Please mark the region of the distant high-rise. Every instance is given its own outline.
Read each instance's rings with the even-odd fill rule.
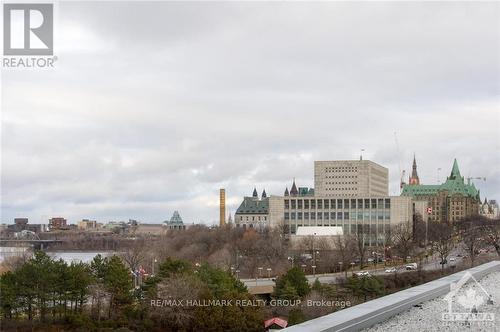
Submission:
[[[368,160],[347,160],[345,161],[315,161],[314,166],[315,183],[314,188],[315,195],[321,196],[340,197],[371,196],[388,196],[388,169],[378,164]]]
[[[220,226],[222,226],[226,224],[226,216],[225,197],[225,189],[221,188],[220,191]]]
[[[57,230],[66,229],[67,227],[67,221],[65,218],[59,217],[54,217],[50,219],[49,220],[49,229],[52,230]]]

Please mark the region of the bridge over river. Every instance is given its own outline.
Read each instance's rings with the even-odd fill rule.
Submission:
[[[65,242],[62,240],[50,240],[30,239],[0,239],[0,247],[23,247],[30,246],[38,250],[43,250],[45,249],[52,244],[55,244]]]

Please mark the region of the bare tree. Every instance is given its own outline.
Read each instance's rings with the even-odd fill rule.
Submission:
[[[415,248],[415,244],[413,236],[412,228],[407,224],[401,224],[395,225],[391,231],[391,236],[394,249],[398,252],[399,255],[403,257],[404,261],[407,262],[407,257],[411,255]]]
[[[345,276],[347,279],[347,272],[349,264],[351,263],[354,257],[354,254],[356,250],[356,244],[355,240],[352,236],[348,235],[338,236],[334,239],[335,249],[338,254],[339,262],[341,262],[345,272]]]
[[[469,218],[464,219],[457,222],[456,225],[462,240],[462,245],[468,254],[470,258],[472,268],[474,265],[475,259],[479,253],[479,250],[485,246],[486,242],[485,240],[488,236],[488,229],[484,219],[480,218],[474,216]]]
[[[367,240],[368,234],[368,230],[367,225],[358,225],[356,233],[353,236],[356,252],[359,258],[360,262],[359,261],[360,270],[363,268],[366,255],[368,249]]]
[[[200,280],[192,276],[187,276],[183,275],[179,276],[174,275],[167,279],[162,280],[157,286],[157,294],[155,299],[170,301],[173,303],[187,303],[191,301],[199,300],[202,296],[205,287]],[[156,307],[152,314],[152,318],[159,323],[165,328],[172,329],[191,330],[193,321],[195,319],[196,307],[188,305],[167,305]]]
[[[486,229],[485,227],[486,236],[485,237],[486,243],[494,247],[495,251],[496,251],[498,256],[500,256],[500,220],[489,220],[485,222]]]
[[[132,240],[122,249],[122,253],[120,255],[130,268],[130,269],[134,271],[138,269],[140,265],[144,263],[147,256],[148,251],[148,247],[144,238],[136,238]]]
[[[429,230],[431,235],[431,239],[433,243],[433,247],[439,255],[442,271],[444,274],[444,266],[450,253],[454,249],[453,236],[453,228],[446,223],[431,223]]]

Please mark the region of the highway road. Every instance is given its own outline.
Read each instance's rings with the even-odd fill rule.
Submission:
[[[321,283],[337,283],[339,278],[345,278],[345,272],[341,272],[339,273],[320,274],[312,275],[307,275],[306,277],[311,285],[317,277]],[[259,278],[255,279],[240,279],[247,287],[266,286],[273,286],[276,284],[272,279],[274,278]],[[437,270],[441,269],[440,261],[437,255],[432,256],[434,257],[429,257],[430,262],[424,263],[422,269],[428,271],[433,270]],[[455,249],[449,257],[447,267],[448,267],[454,264],[458,264],[464,258],[456,256],[461,253]],[[385,273],[385,268],[381,268],[379,269],[369,269],[363,271],[368,271],[372,275],[383,275],[389,273]],[[402,266],[398,266],[398,273],[403,273],[407,272],[405,269],[405,265],[400,265]],[[347,276],[351,276],[353,272],[349,271],[348,272]],[[455,261],[449,261],[453,257]],[[354,273],[358,272],[356,269]]]

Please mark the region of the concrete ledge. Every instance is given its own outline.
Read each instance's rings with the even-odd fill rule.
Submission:
[[[446,294],[450,291],[450,284],[459,281],[466,272],[470,272],[477,280],[488,274],[493,272],[500,271],[500,261],[493,261],[488,263],[466,270],[414,287],[348,308],[284,329],[283,331],[291,332],[340,331],[345,332],[358,331],[370,327],[412,307],[416,304],[424,302]]]

